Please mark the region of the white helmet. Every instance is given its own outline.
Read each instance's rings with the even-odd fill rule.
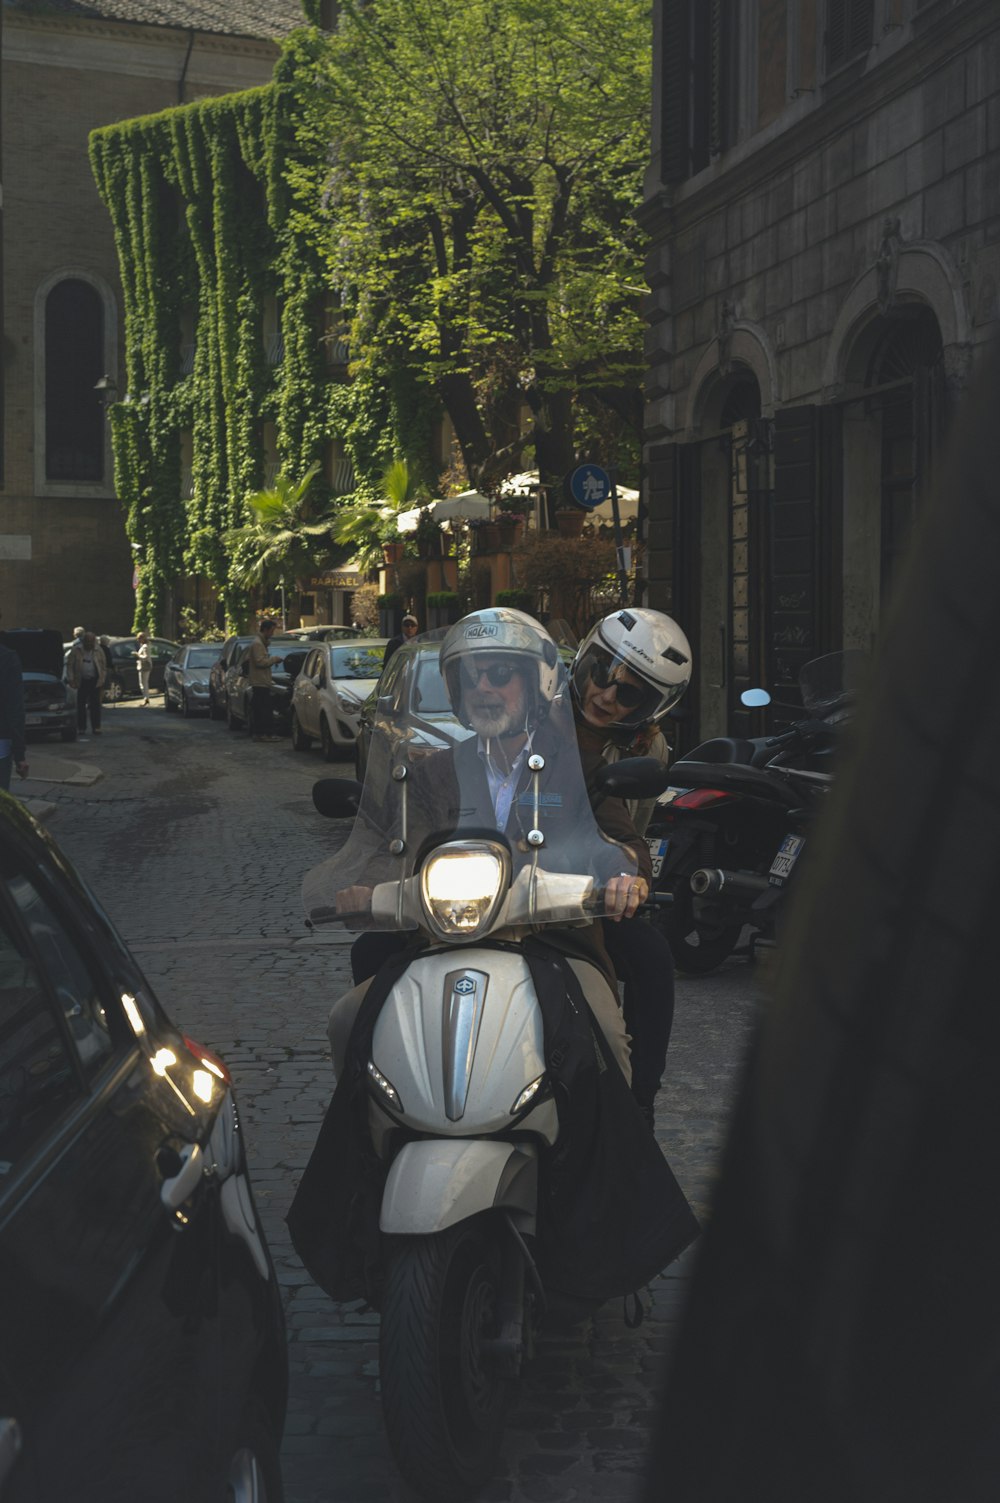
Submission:
[[[633,729],[660,719],[681,697],[689,684],[692,668],[692,652],[686,636],[674,620],[661,612],[639,607],[621,609],[603,618],[592,628],[578,648],[572,667],[572,688],[577,705],[582,711],[587,685],[594,680],[600,689],[619,677],[623,668],[640,680],[640,685],[625,679],[617,694],[618,706],[627,711],[614,724],[624,729]]]
[[[528,714],[533,724],[545,717],[555,695],[559,678],[560,659],[555,643],[538,621],[518,609],[496,605],[467,615],[449,629],[441,645],[440,658],[441,669],[453,711],[464,725],[469,723],[462,709],[461,661],[468,655],[494,654],[505,659],[516,657],[524,670],[530,698]]]

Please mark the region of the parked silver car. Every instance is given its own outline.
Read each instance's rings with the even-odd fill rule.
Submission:
[[[361,707],[355,750],[356,777],[363,782],[367,774],[369,759],[380,748],[383,757],[390,747],[393,759],[410,761],[450,747],[467,738],[472,733],[454,715],[440,670],[440,637],[436,639],[426,636],[401,645],[392,656],[381,678]],[[384,768],[375,775],[383,776]]]
[[[194,643],[183,646],[164,667],[164,707],[167,712],[180,711],[186,718],[197,712],[208,712],[210,707],[209,675],[222,650],[222,643]]]

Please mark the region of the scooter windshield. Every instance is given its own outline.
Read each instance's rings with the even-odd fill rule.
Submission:
[[[302,886],[306,913],[312,924],[344,923],[353,928],[426,929],[440,939],[472,939],[501,928],[589,922],[603,907],[604,886],[612,878],[637,872],[634,851],[603,833],[594,815],[579,752],[566,672],[553,645],[542,695],[537,659],[493,649],[463,657],[452,676],[458,702],[454,706],[439,666],[440,640],[423,636],[398,648],[379,682],[375,712],[362,727],[361,755],[366,770],[359,810],[339,852],[307,873]]]
[[[854,649],[825,655],[805,664],[799,674],[799,687],[805,709],[816,719],[832,719],[855,705],[870,668],[870,657],[862,651]]]

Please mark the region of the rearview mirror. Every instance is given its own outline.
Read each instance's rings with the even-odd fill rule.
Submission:
[[[352,818],[357,814],[362,792],[362,784],[355,780],[331,777],[318,780],[313,786],[312,793],[313,804],[318,813],[328,818]]]
[[[742,692],[740,697],[742,704],[748,708],[762,708],[771,703],[771,697],[767,690],[760,688],[753,688]]]
[[[664,763],[655,757],[634,757],[602,765],[595,776],[596,789],[609,796],[623,798],[655,798],[670,785],[670,774]]]

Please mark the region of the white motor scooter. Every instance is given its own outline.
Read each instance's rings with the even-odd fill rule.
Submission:
[[[518,801],[520,838],[483,826],[482,806],[463,784],[463,765],[477,773],[467,747],[441,754],[440,773],[457,780],[461,816],[449,829],[427,830],[426,807],[438,788],[435,758],[417,764],[398,755],[411,729],[394,721],[390,750],[371,754],[364,789],[340,779],[317,784],[316,806],[327,814],[359,813],[341,853],[306,876],[304,895],[310,922],[358,921],[358,894],[366,894],[365,924],[390,931],[421,931],[429,947],[395,966],[390,985],[375,979],[381,1005],[364,1038],[363,1072],[371,1146],[384,1178],[379,1213],[384,1279],[381,1290],[380,1375],[386,1430],[399,1468],[419,1494],[438,1500],[467,1498],[489,1478],[501,1443],[507,1402],[548,1297],[538,1270],[540,1173],[561,1132],[539,996],[525,937],[590,923],[602,907],[604,881],[635,868],[632,853],[599,832],[583,782],[571,716],[555,711],[528,758],[526,781]],[[697,1231],[691,1217],[677,1244],[664,1251],[664,1265]],[[623,790],[629,779],[629,763],[606,769]],[[640,777],[629,793],[656,793]],[[645,781],[663,774],[645,761]]]

